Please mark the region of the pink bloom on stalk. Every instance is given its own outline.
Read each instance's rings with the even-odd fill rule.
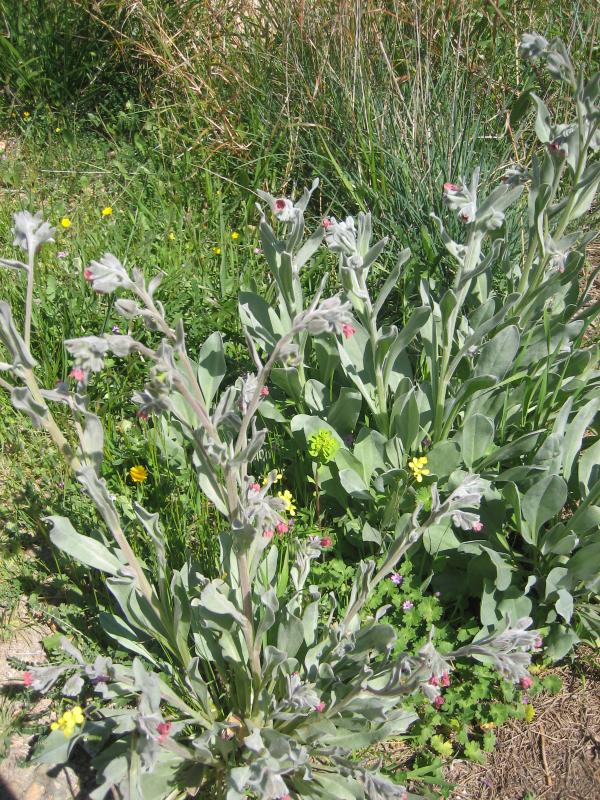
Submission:
[[[274,535],[274,531],[271,529],[265,529],[263,532],[263,537],[267,539],[271,539]]]
[[[315,706],[315,711],[319,713],[321,713],[325,710],[326,706],[325,702],[321,701]]]
[[[525,676],[520,679],[520,680],[519,684],[522,689],[525,690],[529,689],[533,684],[533,679],[529,676]]]
[[[65,251],[60,251],[57,253],[57,257],[63,259],[67,257],[67,252]]]
[[[285,210],[286,206],[286,202],[284,198],[277,198],[274,203],[274,207],[276,212],[281,212]]]
[[[83,369],[79,367],[74,367],[69,374],[70,377],[79,382],[83,381],[85,378],[85,373]]]
[[[143,421],[147,421],[149,417],[149,416],[148,412],[142,409],[137,412],[137,418]]]
[[[263,386],[260,390],[260,396],[265,397],[269,396],[270,393],[268,388],[267,386]]]
[[[439,685],[439,681],[437,677],[432,675],[428,682],[429,685],[436,687]]]
[[[539,634],[535,639],[534,643],[534,647],[535,649],[539,649],[541,648],[543,644],[543,640],[541,636]]]
[[[91,269],[90,268],[86,268],[83,273],[84,279],[88,282],[92,282],[93,280],[93,273]]]
[[[440,684],[441,686],[445,688],[450,686],[450,678],[448,672],[443,672],[441,677]]]
[[[33,681],[33,676],[31,672],[29,671],[24,671],[22,677],[23,683],[25,687],[29,687],[32,685]]]
[[[165,741],[169,734],[172,724],[171,722],[162,722],[157,725],[157,731],[159,735],[159,743],[163,745]]]
[[[333,543],[331,538],[329,537],[322,537],[320,540],[320,545],[324,548],[331,547]]]
[[[254,254],[258,254],[262,253],[262,249],[260,247],[256,247],[255,249],[254,247]]]
[[[356,332],[356,328],[349,324],[343,324],[342,326],[342,330],[343,336],[347,339],[352,337]]]
[[[252,483],[249,488],[253,491],[256,492],[260,492],[261,489],[260,484],[256,483]]]
[[[285,793],[287,794],[281,796],[278,800],[292,800],[291,796],[289,793]]]
[[[440,708],[444,705],[445,700],[443,696],[442,695],[438,695],[434,700],[433,702],[435,707],[439,709]]]
[[[484,527],[482,521],[478,521],[473,524],[472,529],[473,531],[478,532],[482,531]]]
[[[408,600],[404,601],[402,607],[404,611],[408,610],[413,609],[414,605],[411,600]]]
[[[276,530],[279,535],[283,535],[289,531],[289,527],[285,522],[281,521],[279,522],[278,522],[276,526]]]
[[[445,182],[443,186],[444,191],[447,192],[455,192],[460,191],[460,187],[457,185],[453,183],[449,182]]]
[[[391,582],[395,584],[396,586],[400,586],[403,582],[404,578],[401,574],[397,572],[393,572],[390,578]]]
[[[322,221],[322,225],[325,230],[329,229],[331,226],[332,228],[333,222],[328,218],[324,218]]]

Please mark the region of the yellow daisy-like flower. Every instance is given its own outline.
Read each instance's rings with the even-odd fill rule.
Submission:
[[[66,217],[62,217],[60,220],[60,225],[65,229],[69,228],[72,224],[70,218]]]
[[[424,476],[430,475],[430,470],[424,467],[428,462],[427,456],[422,457],[415,457],[408,462],[408,466],[412,472],[414,477],[418,483],[422,482]]]
[[[69,710],[64,712],[58,720],[50,725],[51,730],[61,730],[66,738],[70,738],[73,734],[76,726],[83,724],[85,719],[83,711],[80,706],[76,706]]]
[[[130,468],[129,473],[130,477],[134,482],[139,483],[146,481],[148,477],[148,472],[146,468],[142,465],[135,465]]]
[[[30,112],[26,111],[24,111],[23,114],[23,118],[25,119],[29,119],[31,115],[30,116]]]
[[[113,210],[111,206],[107,206],[102,209],[101,213],[103,217],[109,216],[113,214]]]
[[[176,236],[174,232],[172,231],[170,231],[168,235],[168,239],[173,242],[176,238]]]
[[[279,491],[277,496],[285,502],[284,511],[292,517],[296,515],[296,508],[295,501],[290,491],[286,489],[283,493]]]
[[[240,235],[237,231],[235,231],[231,233],[231,239],[234,240],[234,241],[238,239]]]
[[[273,483],[276,483],[282,480],[283,476],[283,474],[279,472],[277,472],[274,480]],[[269,480],[268,476],[265,476],[262,482],[263,486],[266,486]]]
[[[220,255],[221,253],[221,248],[219,247],[213,247],[213,253],[216,255]]]

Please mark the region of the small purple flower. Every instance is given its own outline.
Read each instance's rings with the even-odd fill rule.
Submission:
[[[441,593],[440,591],[436,591],[434,594],[435,597],[437,598],[441,597]]]
[[[423,440],[422,439],[421,446],[424,450],[425,449],[429,448],[431,446],[432,442],[430,438],[426,436]]]
[[[57,253],[57,257],[61,259],[62,259],[66,258],[68,254],[67,253],[66,251],[60,251]]]
[[[401,574],[397,572],[393,572],[390,578],[391,582],[395,584],[397,586],[401,586],[403,582],[404,578]]]
[[[257,255],[262,253],[263,252],[261,248],[260,247],[256,247],[255,249],[254,247],[254,254],[256,254]]]
[[[407,600],[403,602],[402,607],[405,611],[412,609],[414,605],[411,600]]]
[[[526,705],[528,705],[532,702],[531,701],[528,695],[524,694],[522,696],[522,703]]]
[[[119,326],[118,325],[114,325],[111,330],[113,334],[120,334],[121,332],[121,330]]]
[[[64,489],[64,480],[63,482],[62,480],[57,483],[58,488],[63,489]]]
[[[321,542],[321,540],[319,536],[309,536],[308,539],[311,544],[320,546]]]

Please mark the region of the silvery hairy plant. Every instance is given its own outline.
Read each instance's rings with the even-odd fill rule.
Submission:
[[[422,540],[432,557],[455,550],[455,566],[462,574],[478,558],[476,581],[459,579],[454,592],[469,586],[481,603],[481,622],[489,626],[510,612],[514,617],[537,612],[540,623],[549,626],[552,656],[561,657],[578,638],[572,627],[578,604],[594,600],[599,569],[600,479],[593,466],[598,459],[597,424],[600,396],[597,340],[587,335],[600,309],[591,292],[599,267],[584,276],[585,249],[598,233],[577,226],[587,219],[599,186],[600,75],[576,70],[562,41],[525,33],[520,54],[546,69],[564,95],[557,120],[537,93],[523,92],[511,116],[515,128],[532,108],[537,144],[529,161],[509,166],[496,186],[476,171],[469,179],[443,185],[444,219],[431,215],[452,267],[448,285],[421,280],[418,303],[403,322],[395,320],[388,301],[409,258],[404,250],[382,282],[373,276],[388,241],[372,241],[371,214],[325,219],[306,243],[301,236],[306,205],[262,193],[279,225],[271,226],[264,214],[260,227],[265,257],[275,280],[275,309],[250,290],[241,294],[241,316],[257,347],[270,351],[281,327],[285,307],[303,307],[302,272],[312,270],[306,255],[317,254],[320,241],[338,260],[338,283],[353,315],[340,336],[324,335],[309,349],[310,342],[297,343],[307,357],[306,366],[278,385],[294,398],[293,436],[301,447],[325,431],[337,445],[327,463],[319,465],[319,490],[342,508],[381,504],[380,525],[362,525],[363,539],[381,546],[378,528],[393,525],[401,503],[414,502],[414,458],[426,458],[429,478],[451,488],[464,470],[479,472],[488,480],[485,503],[503,510],[487,517],[485,536],[461,540],[464,531],[479,533],[485,525],[477,514],[458,517]],[[273,418],[277,411],[267,402],[260,413]],[[465,233],[453,239],[452,225]],[[578,510],[565,514],[567,502]]]
[[[370,616],[364,607],[375,586],[390,574],[410,547],[447,518],[470,514],[479,504],[484,486],[477,474],[464,474],[459,484],[443,498],[433,486],[430,508],[401,516],[380,559],[359,562],[348,606],[340,608],[334,596],[323,597],[309,581],[312,561],[320,557],[326,542],[317,538],[290,541],[294,558],[287,585],[281,586],[274,529],[287,529],[286,502],[273,491],[275,472],[260,484],[251,471],[267,435],[256,413],[267,400],[265,388],[273,370],[298,370],[303,343],[320,336],[343,337],[344,326],[352,324],[349,304],[337,295],[323,299],[323,284],[305,308],[288,307],[280,328],[263,355],[248,335],[255,371],[227,386],[222,337],[213,333],[194,361],[187,350],[183,323],[170,324],[157,296],[160,275],[147,282],[141,269],[130,270],[108,253],[85,269],[84,276],[95,292],[120,294],[114,307],[129,320],[139,320],[161,340],[154,347],[130,335],[93,335],[67,340],[64,345],[73,358],[74,391],[63,385],[47,391],[38,386],[35,361],[5,302],[0,305],[0,336],[9,360],[2,365],[13,404],[51,436],[103,520],[94,536],[81,535],[65,517],[49,517],[52,543],[79,562],[102,573],[120,611],[102,614],[103,630],[133,656],[130,663],[118,664],[100,653],[91,663],[65,637],[62,644],[69,661],[28,670],[26,684],[44,693],[61,681],[63,695],[77,698],[84,686],[98,698],[63,714],[38,751],[38,760],[62,764],[79,742],[92,754],[100,785],[89,796],[97,800],[109,796],[143,800],[200,796],[240,800],[249,796],[271,800],[343,798],[381,800],[409,798],[407,790],[353,757],[354,752],[403,733],[417,716],[403,707],[405,697],[421,690],[432,702],[440,695],[439,679],[458,657],[489,659],[505,678],[517,682],[528,679],[527,668],[538,637],[526,617],[483,632],[472,644],[441,656],[430,642],[417,653],[393,655],[396,632],[385,620],[386,606]],[[165,417],[188,441],[198,485],[229,524],[220,538],[222,575],[209,581],[191,557],[180,570],[169,564],[159,516],[135,504],[136,519],[150,541],[157,564],[154,574],[134,553],[103,475],[103,427],[87,400],[86,387],[104,367],[107,355],[124,358],[140,355],[149,367],[147,383],[134,397],[140,414],[154,423]],[[27,250],[29,278],[39,243],[31,229],[50,235],[40,218],[15,214],[15,238]],[[50,408],[55,402],[66,406],[73,424],[67,437],[59,427]],[[297,220],[294,204],[274,200],[275,211]]]

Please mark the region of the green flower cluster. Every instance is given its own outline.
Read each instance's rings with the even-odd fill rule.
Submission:
[[[308,440],[308,452],[311,457],[325,464],[332,459],[339,448],[339,444],[331,432],[325,429],[321,429],[310,436]]]

